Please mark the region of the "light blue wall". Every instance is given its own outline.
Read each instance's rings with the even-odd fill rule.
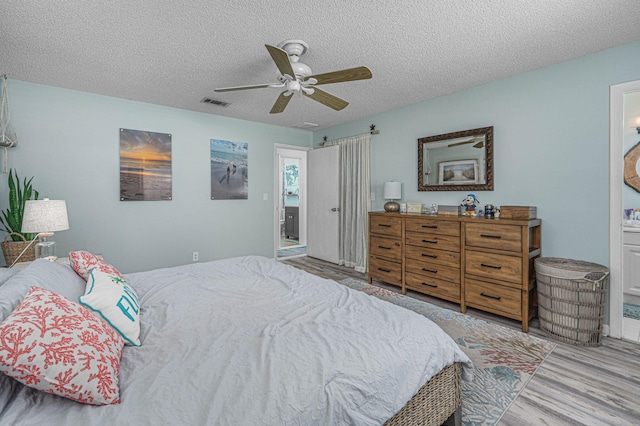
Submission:
[[[34,176],[33,185],[44,197],[66,200],[69,214],[70,230],[56,233],[60,256],[73,249],[85,249],[102,254],[125,273],[192,262],[192,251],[198,251],[202,261],[249,254],[273,256],[274,202],[274,143],[311,147],[312,132],[244,121],[18,81],[10,79],[9,88],[12,121],[18,134],[19,145],[9,151],[9,165],[22,176]],[[173,201],[119,201],[119,128],[124,128],[172,134]],[[210,200],[210,138],[249,143],[249,200]],[[6,175],[0,175],[0,208],[6,209],[8,205]],[[263,193],[268,193],[268,200],[263,202]]]
[[[403,183],[403,201],[415,201],[430,204],[459,204],[465,196],[464,192],[417,192],[417,138],[494,125],[494,164],[495,180],[494,191],[476,193],[482,204],[538,206],[538,215],[543,221],[543,255],[580,259],[608,265],[609,247],[609,85],[640,79],[640,41],[630,44],[463,91],[314,133],[314,146],[318,145],[326,134],[329,140],[367,132],[370,124],[375,124],[381,133],[372,137],[372,190],[377,195],[372,209],[383,210],[382,187],[385,181],[399,181]],[[416,82],[415,90],[420,90],[420,82]]]

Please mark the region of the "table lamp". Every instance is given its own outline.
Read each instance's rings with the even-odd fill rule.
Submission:
[[[37,233],[36,237],[39,241],[36,245],[36,258],[46,258],[52,260],[56,260],[55,251],[55,242],[50,239],[56,231],[69,230],[69,225],[66,204],[65,200],[51,200],[47,198],[41,200],[26,200],[23,219],[21,230],[24,233]]]
[[[393,200],[397,200],[401,199],[401,182],[385,182],[383,189],[383,198],[392,201],[385,203],[384,207],[385,211],[390,212],[398,212],[400,207],[398,203]]]

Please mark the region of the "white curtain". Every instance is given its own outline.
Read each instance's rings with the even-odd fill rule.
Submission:
[[[340,148],[340,237],[339,256],[339,264],[354,268],[359,272],[366,272],[367,266],[368,228],[368,214],[371,202],[370,197],[370,134],[365,134],[333,141],[330,145],[338,144]]]

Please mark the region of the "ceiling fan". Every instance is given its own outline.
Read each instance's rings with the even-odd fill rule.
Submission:
[[[270,113],[282,113],[291,99],[293,94],[300,93],[312,99],[337,111],[344,109],[350,103],[315,86],[373,78],[371,72],[367,67],[363,66],[320,74],[313,75],[310,67],[298,61],[307,51],[309,46],[303,41],[299,40],[286,40],[275,46],[265,45],[278,69],[277,83],[230,87],[213,89],[217,92],[223,92],[264,88],[284,88],[271,109]]]
[[[475,143],[474,148],[483,148],[485,139],[484,135],[480,136],[474,136],[469,139],[469,140],[461,142],[459,142],[447,145],[449,147],[454,147],[468,144]]]

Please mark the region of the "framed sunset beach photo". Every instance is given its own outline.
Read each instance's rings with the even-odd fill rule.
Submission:
[[[171,134],[160,133],[127,129],[120,129],[120,201],[139,201],[172,200],[172,165]]]

